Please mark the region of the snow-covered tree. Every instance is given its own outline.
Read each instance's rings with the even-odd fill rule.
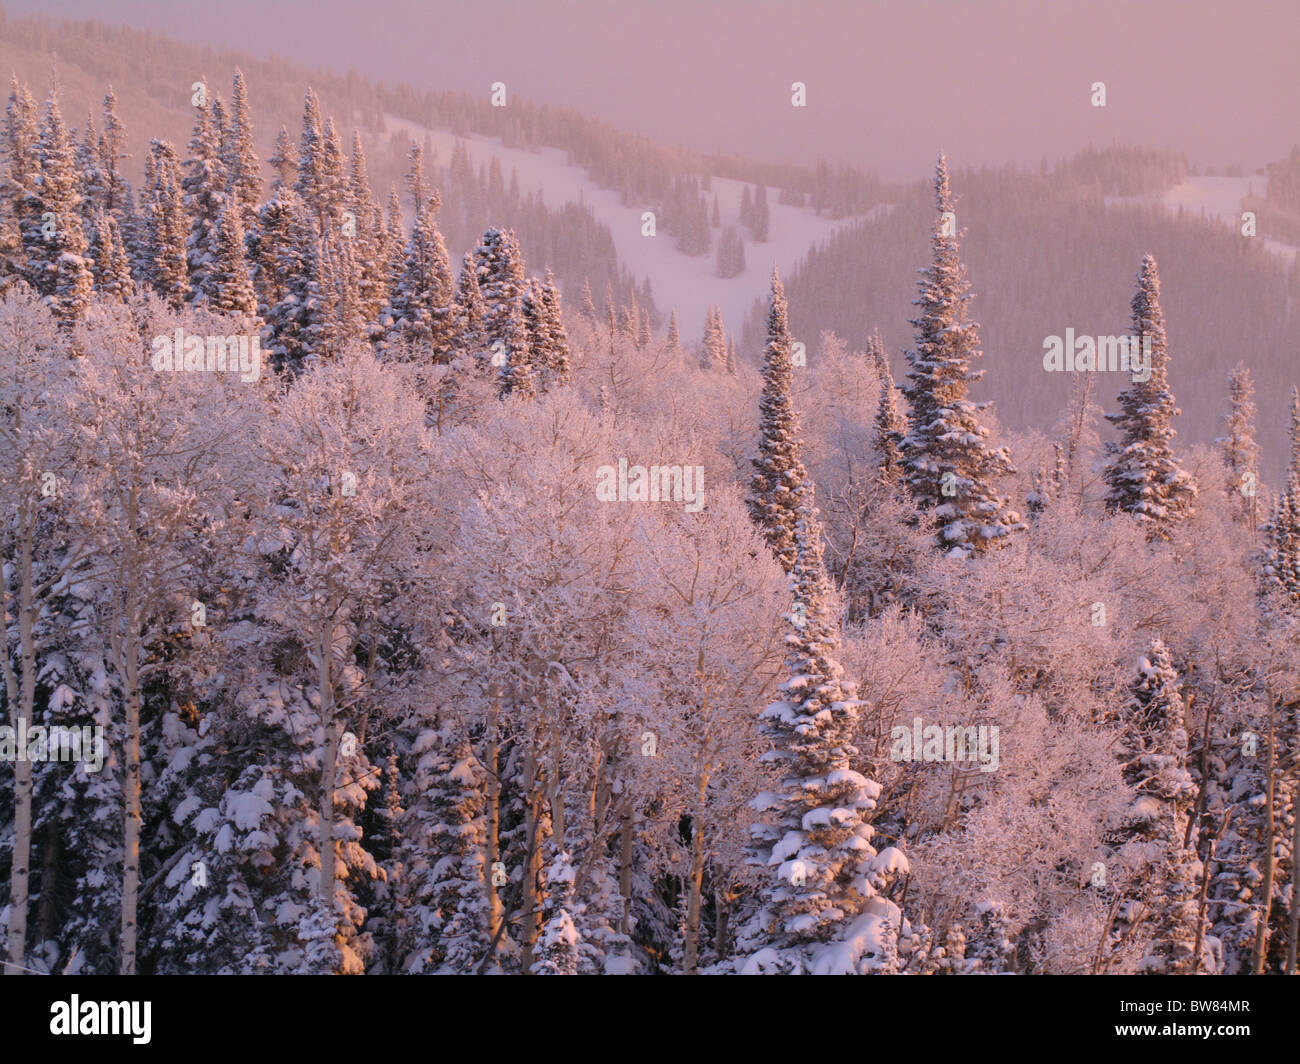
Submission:
[[[767,343],[764,354],[763,381],[760,402],[760,428],[758,456],[751,461],[755,471],[751,479],[748,500],[749,512],[781,565],[788,573],[794,569],[796,528],[802,491],[810,481],[801,459],[800,431],[792,393],[793,371],[791,339],[788,324],[788,311],[783,286],[775,269],[772,276]]]
[[[1142,521],[1151,539],[1169,539],[1174,528],[1192,513],[1197,491],[1193,478],[1180,467],[1171,446],[1176,435],[1172,419],[1180,413],[1168,383],[1169,358],[1156,260],[1149,254],[1143,258],[1133,299],[1130,342],[1150,347],[1150,371],[1145,380],[1134,380],[1119,397],[1120,412],[1105,417],[1120,430],[1120,442],[1108,444],[1105,477],[1108,486],[1107,505],[1113,510],[1130,513]]]
[[[951,555],[962,557],[991,548],[1025,525],[996,490],[995,479],[1014,472],[1007,450],[988,447],[989,428],[980,422],[980,412],[992,404],[972,402],[968,397],[969,385],[980,380],[984,372],[971,369],[971,362],[981,355],[978,324],[969,318],[967,305],[972,298],[952,221],[956,200],[950,192],[946,159],[940,155],[934,180],[936,215],[931,236],[932,259],[918,282],[919,316],[911,321],[916,331],[916,348],[907,352],[909,383],[903,389],[909,404],[909,430],[902,443],[906,481],[918,506],[935,517],[939,546]]]
[[[871,817],[881,793],[880,785],[863,774],[854,740],[859,705],[836,657],[837,637],[829,584],[823,566],[820,526],[809,486],[801,492],[791,580],[794,597],[787,640],[786,680],[780,687],[781,698],[762,712],[762,728],[773,747],[768,756],[780,774],[775,790],[761,793],[751,805],[766,818],[754,828],[753,863],[763,870],[757,893],[757,908],[741,946],[752,953],[744,969],[747,973],[856,974],[883,926],[891,922],[895,936],[902,923],[897,907],[878,895],[874,882]]]

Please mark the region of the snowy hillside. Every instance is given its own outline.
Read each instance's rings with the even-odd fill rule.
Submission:
[[[1181,209],[1221,221],[1235,229],[1240,227],[1245,198],[1262,194],[1268,179],[1259,176],[1246,177],[1190,176],[1160,196],[1107,197],[1106,203],[1159,202],[1175,212]],[[1261,237],[1261,242],[1265,248],[1294,264],[1298,250],[1296,245]]]
[[[522,193],[543,190],[547,203],[555,207],[566,202],[584,202],[611,231],[620,261],[639,279],[649,277],[657,305],[665,311],[676,310],[684,338],[691,340],[702,332],[707,307],[721,305],[727,332],[736,331],[756,300],[764,297],[773,263],[787,274],[811,247],[857,219],[832,219],[817,216],[812,210],[776,203],[775,189],[770,196],[770,239],[761,245],[745,240],[746,269],[733,279],[717,276],[715,251],[694,258],[678,252],[674,236],[661,231],[655,238],[641,236],[643,207],[624,207],[617,192],[597,187],[581,167],[569,163],[563,150],[549,148],[537,151],[504,147],[499,139],[475,135],[466,139],[467,150],[475,169],[496,157],[508,182],[513,170]],[[446,165],[457,138],[451,131],[426,128],[387,114],[388,132],[406,133],[422,143],[426,134],[437,153],[436,164]],[[744,182],[714,177],[711,191],[718,197],[722,226],[739,225],[738,216]]]

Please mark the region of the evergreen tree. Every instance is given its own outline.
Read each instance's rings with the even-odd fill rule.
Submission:
[[[233,78],[231,113],[227,141],[222,161],[226,176],[226,194],[239,211],[241,228],[247,232],[255,222],[262,191],[262,181],[259,162],[256,153],[246,88],[242,71],[236,68]]]
[[[472,255],[468,253],[464,256],[458,279],[455,300],[456,327],[455,350],[479,359],[484,349],[483,323],[486,308],[482,298]]]
[[[537,385],[527,331],[521,304],[517,301],[510,305],[509,316],[506,323],[504,345],[505,360],[498,373],[498,389],[501,399],[511,395],[532,399],[537,393]]]
[[[1254,390],[1249,369],[1240,361],[1229,376],[1229,391],[1230,411],[1221,418],[1226,424],[1226,434],[1215,441],[1221,448],[1230,479],[1226,488],[1233,505],[1234,515],[1238,520],[1247,520],[1254,528],[1258,487],[1258,448],[1255,438],[1255,417],[1257,409],[1253,400]]]
[[[133,296],[135,291],[125,250],[123,246],[115,217],[102,210],[96,214],[91,255],[94,266],[95,291],[100,297],[119,302],[123,302]]]
[[[727,278],[735,277],[744,272],[745,260],[743,240],[733,227],[728,226],[719,237],[717,256],[717,272],[720,277]]]
[[[453,280],[446,250],[431,204],[427,200],[413,227],[407,251],[405,268],[384,317],[388,343],[403,342],[427,345],[433,362],[444,363],[450,361],[456,332]]]
[[[20,85],[15,75],[11,80],[11,91],[7,105],[3,135],[3,154],[5,165],[0,171],[0,295],[16,280],[23,279],[32,284],[29,259],[24,244],[22,222],[40,165],[37,146],[39,141],[38,108],[30,93]]]
[[[946,160],[941,154],[936,168],[935,187],[936,217],[931,238],[932,260],[918,282],[920,315],[911,321],[916,330],[916,350],[906,352],[910,368],[904,393],[910,405],[909,430],[902,443],[906,480],[918,507],[932,511],[939,529],[939,545],[955,556],[984,551],[1025,526],[994,489],[994,477],[1015,472],[1005,449],[990,449],[986,443],[990,430],[979,421],[979,412],[992,404],[968,400],[968,386],[982,378],[982,371],[971,370],[970,361],[980,356],[978,326],[966,314],[970,295],[956,234],[950,234],[944,215],[956,205],[949,188]]]
[[[710,371],[721,371],[725,369],[726,359],[726,346],[720,306],[711,306],[707,312],[702,351],[701,368]]]
[[[221,158],[221,129],[214,117],[214,107],[204,96],[196,107],[195,127],[189,145],[191,157],[187,162],[187,173],[181,183],[184,210],[189,220],[189,233],[186,245],[186,256],[191,299],[197,302],[212,299],[214,294],[209,287],[208,274],[217,255],[219,217],[227,201],[227,176]]]
[[[1107,505],[1111,510],[1130,513],[1144,523],[1149,539],[1169,539],[1175,526],[1192,514],[1197,489],[1193,478],[1181,469],[1170,448],[1176,433],[1171,422],[1180,412],[1168,385],[1167,372],[1169,359],[1163,314],[1159,300],[1160,286],[1156,261],[1151,255],[1145,255],[1138,276],[1138,288],[1132,300],[1131,342],[1150,347],[1150,373],[1146,381],[1132,380],[1130,387],[1119,395],[1120,412],[1105,416],[1120,432],[1120,442],[1107,444],[1108,458],[1104,473],[1108,486]]]
[[[597,320],[597,316],[588,279],[584,278],[582,301],[580,309],[581,316],[594,326]]]
[[[538,975],[578,975],[580,938],[571,911],[573,907],[573,888],[575,875],[569,852],[558,852],[547,869],[544,923],[540,940],[538,959],[532,964],[531,973]]]
[[[1293,388],[1290,421],[1290,451],[1286,487],[1265,530],[1267,541],[1263,569],[1266,587],[1282,591],[1292,603],[1300,605],[1300,389]]]
[[[734,336],[728,342],[726,360],[726,372],[733,377],[738,375],[738,366],[736,358],[735,343]]]
[[[768,322],[768,337],[764,358],[760,413],[759,455],[752,461],[755,471],[751,481],[747,505],[751,516],[786,573],[794,570],[798,511],[802,493],[810,481],[801,459],[802,443],[792,393],[793,370],[787,306],[782,283],[774,267]]]
[[[670,314],[670,319],[666,339],[666,346],[668,350],[673,351],[680,349],[680,336],[675,309]]]
[[[877,369],[880,380],[880,395],[875,420],[875,443],[880,481],[885,484],[896,484],[900,482],[904,471],[903,466],[902,443],[906,433],[906,421],[898,411],[896,389],[883,343],[877,330],[869,340],[869,352]]]
[[[155,140],[151,142],[150,164],[151,182],[145,193],[141,220],[144,234],[140,277],[174,307],[178,307],[187,299],[189,291],[186,251],[188,231],[180,185],[179,160],[173,147],[168,143]]]
[[[21,228],[27,263],[26,273],[28,281],[51,309],[62,326],[69,327],[84,314],[92,293],[93,281],[81,216],[81,198],[75,164],[75,151],[58,106],[56,89],[52,88],[36,148],[38,168],[31,176],[21,215]]]
[[[762,869],[756,912],[740,944],[751,952],[746,973],[814,973],[857,971],[860,957],[827,946],[846,941],[851,925],[877,893],[872,874],[871,817],[882,788],[857,770],[858,751],[853,744],[860,705],[835,656],[838,639],[830,602],[831,592],[823,564],[821,533],[810,484],[799,492],[791,574],[795,600],[787,642],[786,680],[780,687],[780,698],[764,710],[760,724],[780,773],[775,790],[760,794],[750,806],[768,817],[751,831],[750,863]],[[774,282],[774,304],[778,304],[779,282]]]
[[[257,313],[257,300],[250,274],[245,252],[244,235],[239,207],[233,200],[222,211],[219,217],[215,255],[208,268],[206,277],[207,287],[206,303],[212,309],[220,312],[253,316]]]
[[[508,343],[507,330],[512,317],[519,309],[519,304],[525,284],[525,271],[523,259],[513,230],[504,230],[494,227],[487,229],[474,253],[479,287],[485,306],[483,329],[485,344],[490,351],[495,342]]]
[[[350,237],[346,228],[343,234],[353,241],[359,272],[359,299],[366,321],[377,321],[384,306],[391,297],[385,268],[383,215],[374,199],[368,180],[366,161],[359,133],[354,131],[352,146],[346,205],[346,209],[351,215],[355,231]]]
[[[99,164],[105,176],[104,208],[111,215],[116,215],[120,225],[122,219],[122,212],[129,206],[129,189],[118,164],[131,156],[126,151],[126,129],[116,111],[117,103],[115,93],[110,85],[104,99],[103,111],[104,128],[100,137]]]
[[[1188,738],[1184,723],[1184,704],[1176,669],[1162,640],[1154,639],[1130,688],[1130,700],[1123,715],[1124,777],[1136,796],[1120,836],[1120,853],[1138,871],[1140,899],[1152,912],[1152,944],[1140,966],[1142,970],[1170,974],[1190,974],[1193,969],[1193,947],[1196,936],[1197,892],[1201,867],[1195,850],[1195,832],[1189,845],[1184,845],[1196,790],[1187,766]]]
[[[268,161],[276,175],[271,184],[272,193],[278,193],[280,189],[291,186],[296,177],[298,165],[297,153],[288,130],[282,126],[277,135],[273,151]]]

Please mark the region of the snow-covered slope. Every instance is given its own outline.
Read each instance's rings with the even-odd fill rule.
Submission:
[[[618,193],[597,187],[580,166],[570,164],[561,149],[529,150],[503,147],[499,139],[475,135],[466,139],[467,151],[476,169],[497,156],[507,184],[513,169],[522,192],[541,189],[549,206],[582,200],[610,230],[621,262],[638,278],[649,277],[657,306],[665,313],[676,309],[684,341],[692,341],[702,334],[706,310],[713,303],[722,307],[726,329],[737,334],[755,299],[765,298],[771,270],[775,263],[785,275],[810,248],[853,220],[819,218],[814,211],[776,203],[777,190],[769,189],[770,226],[768,242],[754,245],[744,228],[746,268],[738,277],[723,279],[716,274],[716,241],[719,230],[714,230],[714,251],[695,258],[678,253],[674,236],[661,230],[654,238],[642,236],[642,213],[649,205],[623,206]],[[391,132],[405,132],[422,143],[426,134],[437,153],[437,164],[446,166],[457,138],[450,131],[425,128],[390,115],[385,117]],[[722,225],[739,225],[738,216],[744,182],[714,177],[711,189],[718,199]]]
[[[1107,197],[1106,203],[1161,202],[1172,211],[1182,209],[1217,220],[1240,230],[1244,199],[1250,196],[1263,194],[1267,181],[1266,177],[1220,177],[1198,176],[1190,177],[1160,196]],[[1262,244],[1270,251],[1294,263],[1298,247],[1288,243],[1260,237]]]

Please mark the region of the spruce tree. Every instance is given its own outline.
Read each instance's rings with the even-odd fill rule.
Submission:
[[[844,939],[851,924],[877,892],[872,880],[873,830],[869,823],[882,788],[859,771],[858,749],[853,745],[860,705],[835,656],[838,639],[812,486],[800,490],[793,540],[791,628],[787,637],[786,680],[779,689],[780,697],[762,712],[760,728],[773,747],[768,757],[780,770],[775,790],[760,794],[750,805],[767,817],[752,829],[749,862],[761,869],[756,912],[740,945],[751,952],[746,972],[803,974],[844,970],[843,959],[825,946]]]
[[[231,115],[226,147],[222,160],[226,176],[226,194],[239,211],[241,228],[246,232],[255,222],[262,191],[262,181],[259,162],[256,153],[246,88],[242,71],[236,68],[233,77]]]
[[[276,175],[271,184],[271,193],[278,193],[281,188],[291,187],[296,177],[298,164],[297,153],[287,128],[282,126],[278,132],[273,151],[268,161]]]
[[[214,116],[214,106],[204,96],[197,105],[194,129],[189,145],[191,156],[186,165],[187,172],[181,183],[184,209],[189,219],[189,233],[186,246],[188,277],[192,301],[210,300],[213,296],[208,281],[208,275],[217,253],[219,217],[227,201],[225,168],[221,158],[221,129]]]
[[[675,309],[670,314],[670,319],[666,339],[666,348],[671,351],[679,350],[680,346],[680,334]]]
[[[524,262],[513,230],[504,230],[494,227],[485,231],[481,241],[475,250],[475,264],[480,290],[485,306],[483,329],[485,343],[489,351],[495,342],[508,343],[507,328],[512,316],[517,312],[525,283]]]
[[[126,151],[126,129],[116,111],[117,103],[115,94],[111,86],[107,90],[103,104],[103,117],[104,127],[100,137],[99,164],[106,177],[104,207],[109,214],[116,216],[120,224],[122,220],[122,213],[129,205],[129,189],[118,164],[131,156]]]
[[[939,156],[934,184],[936,216],[931,238],[932,260],[918,282],[919,298],[912,302],[921,309],[912,323],[916,330],[916,349],[906,353],[910,368],[904,393],[909,403],[909,430],[902,443],[906,481],[919,508],[931,511],[938,524],[938,545],[956,558],[989,549],[1025,525],[995,490],[994,478],[1015,472],[1006,450],[988,447],[989,429],[980,422],[979,412],[992,404],[968,400],[968,386],[982,378],[982,371],[971,370],[971,361],[980,356],[978,324],[968,318],[967,305],[971,298],[956,234],[951,232],[944,215],[953,211],[955,200],[950,190],[945,157]]]
[[[1150,344],[1150,374],[1145,381],[1134,380],[1119,397],[1120,412],[1105,416],[1120,431],[1120,442],[1107,444],[1108,459],[1103,473],[1108,486],[1107,505],[1110,510],[1132,514],[1145,525],[1149,539],[1169,539],[1175,527],[1192,514],[1197,489],[1193,478],[1181,469],[1170,447],[1176,435],[1172,419],[1180,413],[1168,384],[1168,352],[1163,313],[1159,302],[1160,286],[1156,260],[1149,254],[1143,258],[1132,303],[1131,340],[1144,350]]]
[[[27,279],[51,309],[62,326],[69,327],[83,315],[90,301],[93,283],[81,213],[82,200],[75,164],[75,150],[58,106],[56,89],[52,88],[36,148],[39,169],[32,174],[21,217],[22,236],[27,260]]]
[[[142,206],[143,256],[140,272],[146,283],[173,307],[178,307],[188,298],[189,290],[186,252],[188,231],[180,185],[179,162],[175,149],[168,143],[155,140],[151,142],[150,164],[151,184],[146,190]]]
[[[580,308],[580,313],[590,324],[594,325],[597,320],[597,316],[588,279],[584,278],[582,301]]]
[[[472,255],[468,253],[464,256],[458,279],[455,300],[455,351],[476,358],[481,358],[484,350],[483,325],[485,306],[482,298]]]
[[[751,480],[747,508],[785,572],[792,572],[795,564],[796,530],[801,494],[810,481],[801,459],[802,442],[792,394],[793,371],[787,306],[783,287],[775,267],[773,272],[760,404],[759,456],[752,460],[755,472]]]
[[[1277,590],[1284,594],[1291,603],[1300,606],[1300,389],[1293,388],[1290,418],[1290,450],[1286,487],[1265,530],[1267,541],[1263,569],[1266,589]]]
[[[404,342],[426,345],[434,362],[443,363],[450,361],[455,337],[454,283],[446,250],[431,203],[427,199],[413,227],[407,250],[405,268],[384,318],[388,343]]]
[[[1142,970],[1167,974],[1192,973],[1200,862],[1196,855],[1194,831],[1189,845],[1184,845],[1196,789],[1187,768],[1188,738],[1184,722],[1184,704],[1176,669],[1165,645],[1157,637],[1141,662],[1122,720],[1124,749],[1123,776],[1136,796],[1124,826],[1122,851],[1149,856],[1149,864],[1141,873],[1140,897],[1152,911],[1152,944],[1140,966]]]
[[[877,369],[880,380],[880,393],[875,420],[875,435],[874,439],[880,480],[885,484],[896,484],[901,481],[903,474],[902,442],[906,433],[906,422],[898,410],[896,389],[883,343],[877,330],[869,340],[869,352]]]
[[[101,298],[122,303],[134,295],[135,289],[115,217],[110,213],[100,209],[95,218],[91,256],[93,264],[95,292]]]
[[[244,235],[239,207],[232,200],[219,215],[215,255],[207,270],[207,283],[206,306],[221,313],[252,315],[257,314],[257,300],[250,274],[245,252]]]
[[[1254,390],[1250,372],[1243,362],[1239,362],[1229,376],[1229,412],[1222,417],[1227,433],[1214,441],[1221,447],[1229,478],[1225,487],[1233,506],[1234,518],[1246,521],[1254,528],[1258,487],[1258,448],[1255,438],[1255,417],[1257,409],[1253,400]]]
[[[537,383],[521,304],[517,301],[511,304],[505,328],[504,348],[505,360],[498,373],[498,391],[501,398],[512,396],[531,398],[537,394]]]

